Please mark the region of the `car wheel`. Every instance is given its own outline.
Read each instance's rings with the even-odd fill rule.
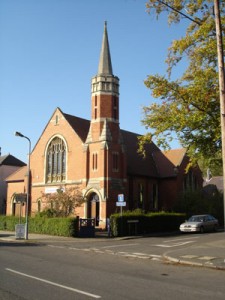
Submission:
[[[204,227],[202,225],[200,228],[200,233],[204,233]]]
[[[214,227],[214,232],[217,232],[218,228],[218,226],[216,224]]]

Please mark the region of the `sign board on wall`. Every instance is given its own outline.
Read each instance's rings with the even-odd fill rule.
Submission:
[[[65,191],[65,189],[60,187],[46,187],[45,189],[45,193],[48,194],[56,193],[59,189]]]

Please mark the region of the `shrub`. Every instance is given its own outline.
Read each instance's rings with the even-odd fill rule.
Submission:
[[[29,233],[47,234],[52,235],[71,237],[79,236],[78,235],[78,218],[64,218],[66,217],[60,218],[51,218],[36,216],[36,217],[28,219],[28,227]],[[0,229],[3,230],[15,231],[15,225],[20,223],[19,222],[19,218],[14,216],[0,216]],[[25,218],[21,218],[21,223],[25,223]]]
[[[14,231],[15,229],[15,225],[18,224],[19,224],[19,217],[11,216],[0,216],[0,229],[3,230]],[[25,223],[25,219],[23,218],[21,218],[21,223]]]
[[[76,212],[76,208],[80,207],[85,201],[79,188],[77,184],[76,186],[72,187],[62,187],[58,189],[55,193],[42,193],[42,199],[44,200],[42,201],[46,203],[48,207],[46,213],[52,213],[51,218],[52,216],[61,217],[67,217],[75,214]]]
[[[198,214],[211,214],[219,220],[219,223],[222,227],[224,222],[223,215],[223,195],[222,193],[218,191],[214,193],[208,195],[203,193],[202,191],[188,191],[182,194],[181,194],[178,200],[175,204],[173,208],[174,212],[180,212],[185,213],[189,218],[191,215]]]
[[[110,228],[112,236],[116,237],[117,236],[143,234],[174,231],[178,230],[179,226],[186,218],[186,214],[174,213],[161,212],[157,213],[153,213],[151,212],[146,214],[140,211],[133,211],[135,212],[127,211],[129,212],[124,212],[122,216],[119,213],[111,215],[110,220]]]

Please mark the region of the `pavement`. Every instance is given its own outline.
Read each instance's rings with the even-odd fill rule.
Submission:
[[[225,270],[225,232],[220,232],[215,234],[212,242],[207,241],[207,242],[199,244],[196,243],[191,246],[173,249],[174,250],[169,250],[162,255],[162,259],[166,262],[170,263],[186,265],[200,267],[211,268],[219,270]],[[38,234],[29,233],[28,240],[22,239],[16,239],[14,232],[4,231],[0,231],[0,248],[1,246],[1,241],[13,242],[20,243],[43,243],[61,241],[74,241],[75,239],[79,240],[82,238],[64,237],[54,236]],[[110,240],[106,232],[97,232],[95,237],[89,238],[84,238],[92,240],[95,239],[95,241],[100,240]],[[123,237],[115,238],[115,240],[122,239],[136,239],[141,237],[139,236],[127,237]]]

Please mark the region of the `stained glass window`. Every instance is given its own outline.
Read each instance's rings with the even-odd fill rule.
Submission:
[[[51,142],[48,147],[47,153],[46,156],[46,167],[47,165],[46,180],[48,182],[60,182],[65,181],[66,175],[66,147],[64,142],[61,138],[57,137],[51,141]]]

